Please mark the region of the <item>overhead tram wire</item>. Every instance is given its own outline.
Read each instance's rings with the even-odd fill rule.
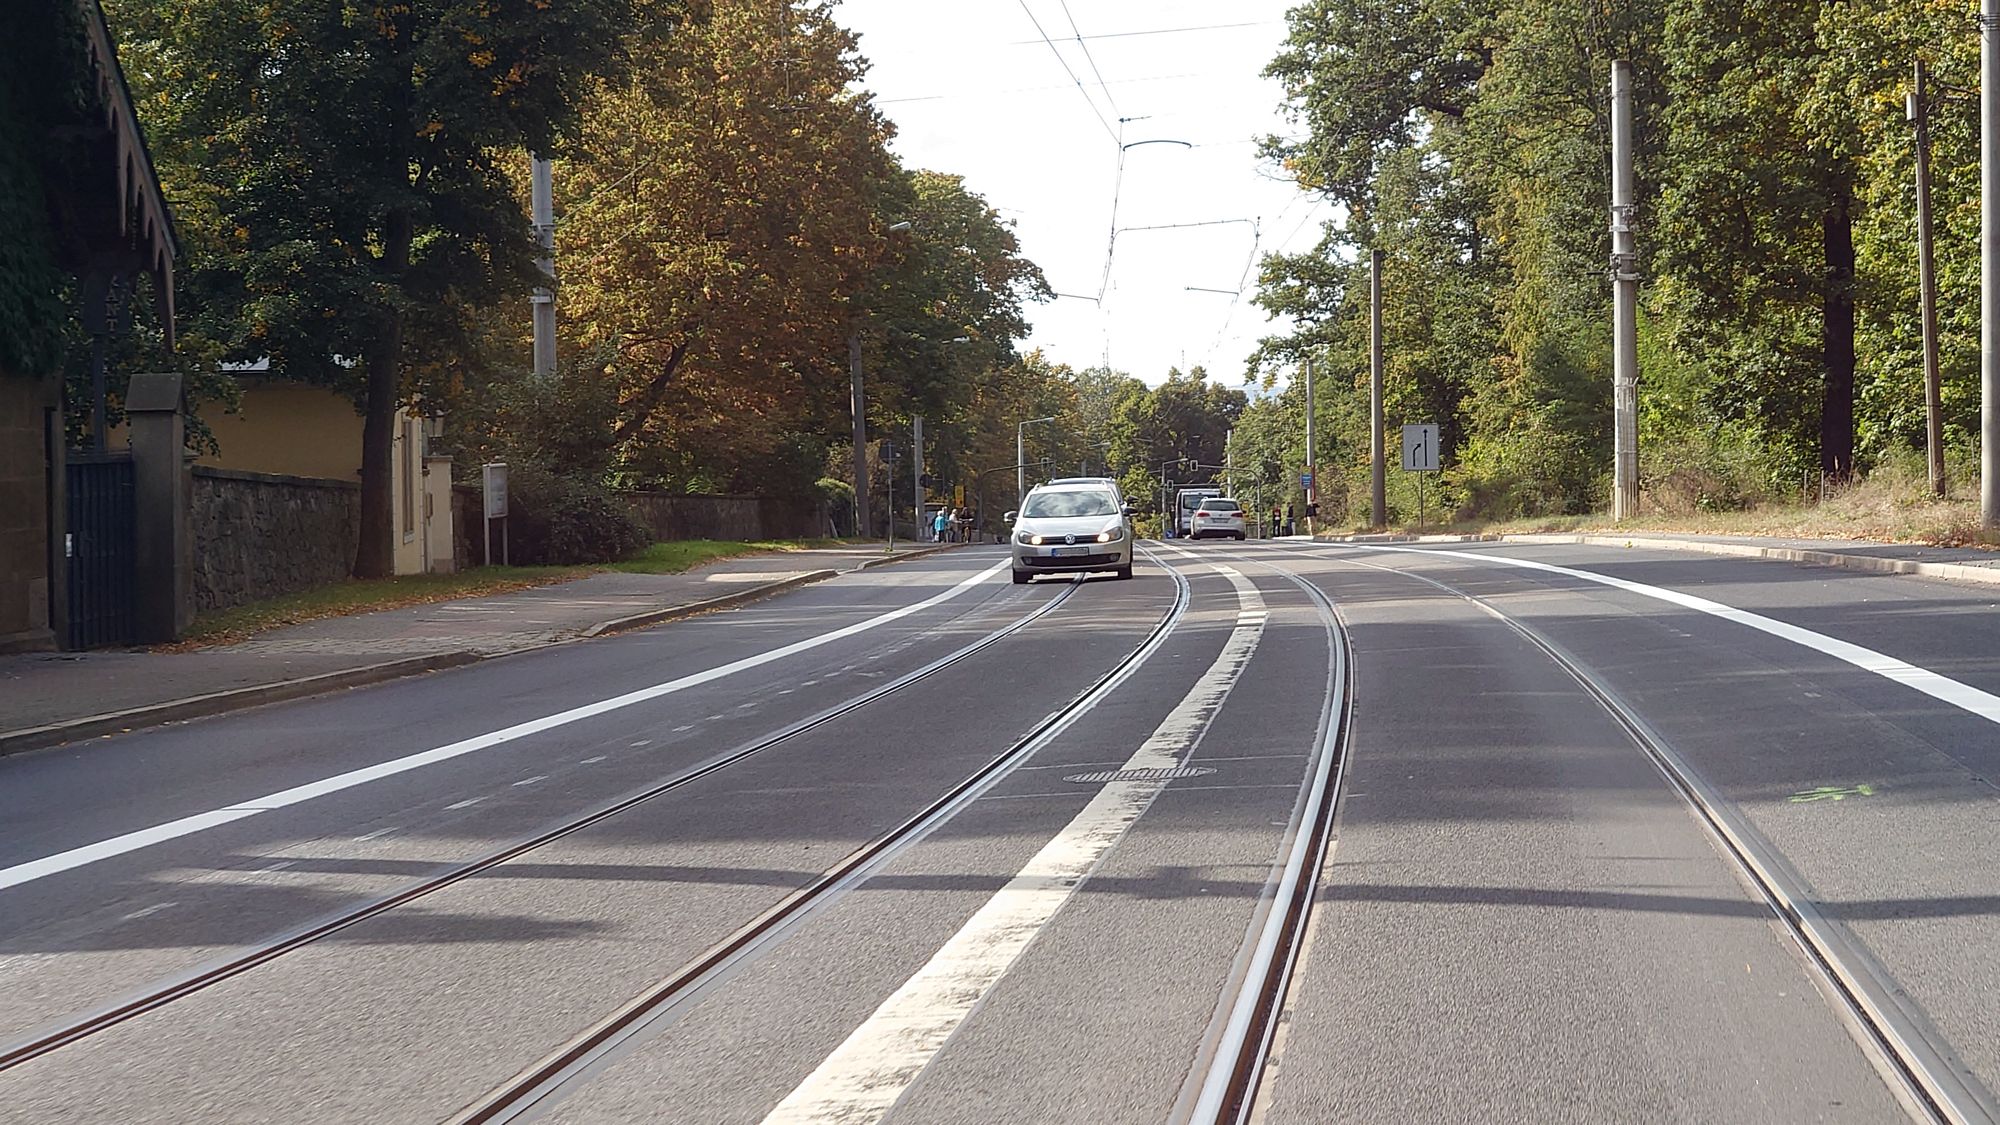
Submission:
[[[1069,75],[1081,95],[1085,97],[1093,115],[1115,143],[1120,141],[1120,136],[1097,106],[1096,101],[1043,28],[1025,0],[1016,1],[1028,17],[1044,43]],[[1108,90],[1105,95],[1109,100]]]
[[[1282,26],[1284,21],[1249,21],[1245,22],[1150,29],[1133,31],[1095,34],[1083,38],[1094,39],[1124,38],[1270,26]],[[1034,40],[1017,41],[1012,45],[1032,45]]]
[[[1120,113],[1109,87],[1067,5],[1067,0],[1058,0],[1066,20],[1070,26],[1076,42],[1082,51],[1089,66],[1107,103],[1115,114]]]

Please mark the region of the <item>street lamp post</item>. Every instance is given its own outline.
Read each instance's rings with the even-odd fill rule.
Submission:
[[[865,409],[866,405],[863,377],[861,337],[858,322],[848,336],[848,345],[851,392],[854,491],[855,495],[855,535],[866,538],[869,521]],[[889,233],[903,233],[912,229],[912,222],[902,221],[891,224],[886,228]],[[889,498],[891,523],[893,523],[893,489]]]
[[[1026,425],[1051,422],[1056,421],[1053,416],[1022,420],[1017,425],[1017,508],[1024,499],[1026,490],[1025,477],[1025,466],[1027,459],[1025,455],[1024,434]]]

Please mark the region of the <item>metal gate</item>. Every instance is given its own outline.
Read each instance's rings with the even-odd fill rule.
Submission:
[[[64,648],[82,649],[130,643],[134,631],[135,599],[134,534],[134,468],[130,455],[96,455],[71,452],[66,468],[67,633]]]

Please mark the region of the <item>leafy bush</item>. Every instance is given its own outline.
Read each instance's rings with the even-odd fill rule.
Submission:
[[[1641,441],[1641,483],[1647,506],[1657,512],[1674,515],[1746,510],[1774,497],[1770,481],[1771,470],[1747,443],[1724,436],[1715,438],[1695,437]]]
[[[531,466],[510,469],[511,562],[530,565],[568,565],[611,562],[624,559],[651,543],[651,535],[625,502],[597,481],[582,477],[553,474]]]
[[[1459,465],[1445,474],[1445,486],[1465,498],[1458,512],[1460,519],[1505,519],[1586,513],[1602,505],[1608,491],[1609,466],[1585,438],[1543,425],[1531,425],[1500,437],[1472,439],[1461,451]]]

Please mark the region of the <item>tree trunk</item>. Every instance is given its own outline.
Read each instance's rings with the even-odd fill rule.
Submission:
[[[1824,381],[1820,425],[1820,467],[1830,481],[1846,481],[1854,470],[1855,418],[1856,319],[1854,289],[1856,258],[1853,238],[1851,181],[1842,171],[1832,175],[1829,205],[1823,216],[1823,237],[1826,267],[1826,287],[1823,300]]]
[[[394,572],[395,525],[393,499],[395,416],[400,403],[400,364],[405,313],[392,306],[378,313],[376,334],[366,351],[366,398],[364,407],[358,547],[353,574],[361,578],[390,577]],[[414,219],[405,211],[397,210],[387,215],[380,269],[389,277],[400,282],[410,259]]]
[[[366,398],[363,429],[358,551],[353,573],[360,578],[388,577],[394,574],[393,449],[403,317],[399,311],[384,316],[366,357]]]

